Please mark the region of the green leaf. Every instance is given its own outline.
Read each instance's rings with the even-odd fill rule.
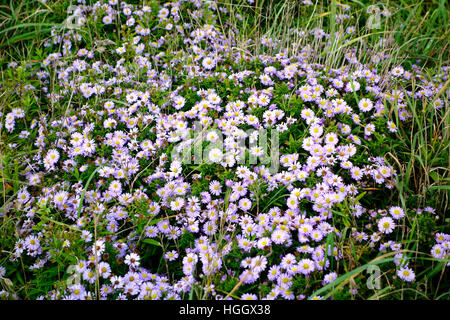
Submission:
[[[146,243],[156,246],[162,247],[161,246],[161,244],[155,240],[151,239],[144,239],[143,242]]]

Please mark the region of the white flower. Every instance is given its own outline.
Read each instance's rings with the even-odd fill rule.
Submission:
[[[358,105],[361,111],[366,112],[370,111],[373,107],[373,104],[371,100],[369,99],[364,98],[362,99],[361,99]]]
[[[210,70],[215,67],[215,62],[212,58],[208,57],[205,57],[202,62],[202,66],[206,69]]]
[[[125,263],[130,266],[137,267],[139,266],[140,262],[140,257],[135,253],[131,253],[127,255],[126,255],[125,259]]]
[[[317,138],[321,136],[323,132],[323,127],[322,127],[319,125],[312,125],[309,130],[310,135]]]
[[[250,151],[251,154],[257,157],[262,156],[264,154],[264,150],[260,147],[258,146],[254,146],[256,147],[252,147]]]
[[[403,280],[409,282],[413,281],[415,278],[415,274],[412,269],[408,268],[404,268],[402,267],[397,271],[397,275]]]
[[[404,217],[405,215],[403,209],[397,206],[393,207],[392,206],[389,210],[389,212],[392,216],[396,220]]]
[[[178,196],[175,200],[171,201],[170,205],[172,210],[177,211],[181,209],[184,206],[185,202],[183,198],[179,197]]]
[[[93,249],[93,253],[98,255],[99,256],[104,253],[105,247],[105,241],[103,240],[97,240],[94,245]]]
[[[213,130],[213,131],[208,132],[206,137],[207,141],[212,142],[210,143],[215,143],[219,138],[219,136],[216,131]]]
[[[396,225],[393,219],[389,217],[385,217],[381,219],[380,220],[378,223],[378,227],[380,231],[381,232],[387,234],[392,233]]]
[[[211,149],[208,155],[209,160],[212,162],[217,163],[221,161],[223,157],[223,153],[220,149],[216,148],[212,148],[214,149]]]

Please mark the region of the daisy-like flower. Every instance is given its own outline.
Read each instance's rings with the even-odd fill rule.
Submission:
[[[355,166],[350,169],[350,170],[352,178],[358,181],[363,177],[363,173],[361,169],[359,167]]]
[[[441,109],[444,104],[442,100],[440,99],[436,99],[433,103],[434,108],[437,109]]]
[[[263,148],[259,147],[260,146],[255,146],[250,149],[250,153],[254,156],[258,157],[263,155],[264,153],[264,152]]]
[[[392,233],[396,225],[393,219],[389,217],[383,217],[385,218],[381,218],[378,223],[378,227],[379,231],[383,233],[388,234]]]
[[[271,266],[268,272],[268,274],[267,276],[270,281],[273,281],[277,279],[281,273],[281,269],[278,265],[274,265],[272,266]]]
[[[322,135],[323,131],[323,127],[319,125],[312,125],[309,130],[309,132],[313,137],[318,138]]]
[[[184,205],[185,204],[185,200],[183,198],[179,197],[178,196],[175,200],[171,201],[170,205],[171,209],[172,210],[177,211],[181,210],[181,209]]]
[[[41,177],[40,175],[36,173],[37,174],[32,174],[28,177],[28,181],[29,185],[33,186],[39,184],[41,181]]]
[[[33,235],[29,235],[25,240],[25,246],[30,250],[37,250],[40,246],[40,242],[37,237]]]
[[[313,230],[310,234],[311,239],[312,239],[317,242],[321,241],[323,238],[323,233],[319,230],[315,229],[317,230]]]
[[[125,47],[120,47],[116,49],[116,53],[120,55],[124,54],[126,51]]]
[[[83,274],[83,279],[91,284],[93,284],[95,282],[96,278],[96,274],[94,270],[90,269],[86,269]]]
[[[205,57],[202,61],[202,65],[205,69],[210,70],[214,68],[216,64],[215,60],[210,57]]]
[[[414,281],[415,277],[415,274],[413,270],[409,268],[405,267],[400,267],[398,271],[397,272],[398,277],[403,280],[407,282],[410,282]]]
[[[140,256],[135,253],[131,253],[126,255],[125,260],[124,262],[131,267],[133,267],[137,268],[140,264]]]
[[[375,125],[373,124],[367,124],[365,127],[365,135],[369,136],[373,134],[375,131]]]
[[[289,269],[292,265],[297,263],[296,257],[292,254],[288,253],[285,257],[282,258],[280,266],[284,269]]]
[[[435,239],[438,244],[442,243],[446,241],[450,241],[450,235],[443,233],[440,232],[435,234]]]
[[[268,95],[263,94],[259,96],[258,101],[259,105],[263,107],[268,105],[270,101],[270,99]]]
[[[397,133],[397,126],[391,121],[387,121],[388,130],[391,132],[395,133],[396,131]]]
[[[55,164],[59,160],[60,156],[59,152],[55,149],[51,149],[47,154],[44,159],[44,163],[46,167],[47,170]]]
[[[55,204],[59,206],[60,206],[64,205],[68,198],[68,193],[65,191],[59,191],[59,192],[55,194],[54,199]]]
[[[293,209],[297,208],[298,204],[298,197],[292,196],[290,196],[287,200],[287,206],[292,209]]]
[[[172,250],[172,251],[167,252],[164,257],[165,257],[165,259],[169,261],[173,261],[177,259],[178,257],[178,252],[176,250]]]
[[[214,163],[218,163],[221,161],[222,161],[223,156],[223,152],[219,149],[217,148],[213,148],[209,151],[208,156],[209,160]]]
[[[203,231],[206,235],[210,236],[216,233],[217,227],[216,223],[212,221],[209,221],[205,223],[203,227]]]
[[[74,300],[81,300],[86,293],[85,288],[80,284],[74,284],[69,289],[71,293],[70,298]]]
[[[280,244],[285,243],[289,236],[287,232],[278,228],[271,234],[271,239],[273,243],[278,244]]]
[[[254,272],[259,273],[260,273],[265,270],[267,266],[267,262],[268,262],[266,257],[258,255],[258,256],[255,257],[251,259],[250,267]]]
[[[336,145],[339,141],[337,134],[333,132],[332,132],[325,135],[325,143],[331,145]]]
[[[241,196],[245,196],[247,192],[247,187],[241,183],[239,182],[235,183],[234,183],[232,187],[232,190]]]
[[[25,204],[30,199],[30,195],[26,188],[22,188],[18,193],[17,197],[17,201],[20,203]]]
[[[327,284],[333,282],[337,277],[337,276],[336,272],[333,272],[329,273],[325,275],[322,283],[325,284]]]
[[[119,180],[115,180],[111,182],[108,191],[109,189],[110,194],[114,196],[119,196],[122,192],[122,186],[120,181]]]
[[[182,96],[178,96],[174,98],[174,104],[173,102],[174,107],[178,110],[182,109],[184,106],[186,101],[185,98],[181,97]]]
[[[260,121],[259,120],[256,116],[251,115],[247,115],[246,118],[246,120],[248,124],[253,126],[258,125],[256,124]]]
[[[257,244],[258,249],[263,250],[267,250],[265,249],[271,246],[271,242],[270,238],[266,237],[264,237],[258,240],[256,246]]]
[[[303,259],[298,262],[298,264],[301,274],[307,275],[314,271],[315,267],[314,261],[310,259]]]
[[[211,182],[209,186],[210,193],[216,196],[219,196],[222,192],[222,186],[221,186],[219,181],[215,180]]]
[[[102,255],[105,249],[105,241],[101,239],[100,239],[96,241],[92,249],[94,254],[95,253],[98,256]]]
[[[111,270],[110,265],[106,262],[100,262],[98,265],[99,274],[105,279],[109,278],[109,277],[111,274]]]
[[[206,140],[209,142],[214,143],[218,141],[219,140],[219,136],[217,132],[214,130],[209,131],[206,135]]]
[[[406,255],[402,253],[397,253],[394,257],[394,262],[396,266],[401,266],[406,267],[408,264],[408,259]]]
[[[404,71],[404,69],[400,66],[393,68],[391,74],[396,77],[398,77],[402,75],[403,75]]]
[[[441,244],[436,244],[432,247],[431,252],[431,254],[434,258],[439,259],[443,259],[445,256],[445,250]]]
[[[102,22],[106,25],[108,25],[112,23],[113,22],[113,18],[111,16],[107,15],[103,17]]]
[[[254,294],[246,293],[241,296],[241,300],[258,300],[258,297]]]
[[[82,230],[81,237],[85,242],[90,242],[92,239],[92,233],[87,230]]]
[[[364,99],[361,99],[358,105],[361,111],[365,112],[369,112],[373,108],[373,104],[371,100],[366,98],[362,98]]]
[[[244,211],[247,211],[251,209],[252,203],[248,198],[242,198],[239,202],[239,208]]]
[[[70,241],[66,239],[66,240],[63,241],[62,247],[67,248],[71,247],[70,246]]]
[[[311,109],[307,108],[302,110],[301,115],[302,119],[307,120],[309,120],[315,117],[315,114]]]
[[[399,206],[394,206],[389,209],[389,212],[394,219],[397,220],[404,217],[405,215],[405,214],[402,208],[398,207]]]
[[[212,93],[210,93],[207,97],[208,101],[212,104],[215,105],[219,105],[221,102],[222,101],[220,97],[214,92]]]
[[[261,74],[259,78],[262,84],[265,85],[273,85],[274,83],[268,74]]]
[[[279,286],[283,287],[284,289],[289,288],[292,286],[292,278],[289,274],[285,273],[280,273],[277,278],[277,282]]]

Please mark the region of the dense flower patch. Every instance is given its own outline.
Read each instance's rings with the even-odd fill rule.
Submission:
[[[430,74],[415,66],[395,66],[382,74],[377,65],[389,57],[374,51],[369,62],[361,63],[352,46],[344,47],[346,60],[341,68],[327,68],[319,56],[328,45],[330,37],[322,30],[291,30],[292,34],[321,43],[320,47],[279,48],[280,39],[263,38],[260,55],[240,50],[229,32],[239,32],[221,20],[230,16],[227,8],[208,1],[176,1],[145,6],[114,0],[97,2],[92,6],[79,4],[76,29],[55,29],[45,46],[42,63],[31,72],[32,84],[17,89],[17,94],[26,96],[34,109],[18,106],[5,113],[4,130],[18,137],[11,150],[31,143],[35,152],[20,157],[25,169],[19,178],[27,181],[11,201],[5,204],[1,219],[21,216],[8,257],[0,260],[2,277],[20,263],[35,278],[49,280],[48,292],[35,292],[38,299],[237,299],[320,299],[327,293],[315,294],[343,274],[385,254],[388,279],[407,285],[416,280],[413,250],[425,250],[436,260],[449,259],[450,234],[435,233],[436,244],[430,248],[400,240],[414,225],[439,223],[434,208],[407,208],[388,199],[396,187],[397,175],[394,160],[385,155],[402,122],[408,122],[415,116],[408,108],[408,99],[441,112],[446,102],[440,97],[448,76],[448,66]],[[25,68],[13,62],[8,65],[11,72],[23,73]],[[352,279],[349,293],[356,296],[358,289]]]

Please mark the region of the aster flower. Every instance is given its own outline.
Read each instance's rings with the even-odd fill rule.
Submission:
[[[205,69],[210,70],[214,68],[216,64],[215,60],[210,57],[205,57],[202,62],[202,65]]]
[[[299,268],[301,273],[305,275],[309,275],[310,273],[314,271],[315,267],[314,261],[313,261],[309,259],[301,259],[298,263]]]
[[[404,281],[409,282],[411,282],[415,280],[415,274],[412,269],[405,267],[400,267],[397,271],[397,276]]]
[[[178,257],[178,252],[174,250],[170,251],[165,254],[165,259],[169,261],[173,261],[177,259]]]
[[[215,163],[219,163],[223,158],[223,153],[220,149],[216,148],[212,148],[209,152],[208,154],[208,158],[211,162]]]
[[[288,269],[293,265],[297,263],[297,261],[294,255],[292,254],[287,254],[286,256],[282,258],[280,266],[285,269]]]
[[[289,288],[292,286],[292,277],[286,273],[280,273],[276,279],[279,286],[284,289]]]
[[[397,132],[397,126],[391,121],[387,121],[387,123],[389,131],[394,133]]]
[[[273,243],[277,244],[281,244],[287,241],[289,237],[288,233],[285,231],[280,229],[276,229],[271,235],[271,239]]]
[[[432,248],[431,250],[431,254],[434,258],[438,259],[442,259],[445,257],[446,253],[446,249],[440,244],[435,244]]]
[[[137,268],[140,264],[140,256],[135,253],[130,253],[125,256],[125,264],[130,265],[128,266],[133,267]]]
[[[325,284],[323,285],[331,283],[337,278],[337,274],[335,272],[331,272],[331,273],[326,274],[323,279],[323,282],[321,283]]]
[[[397,206],[394,206],[389,209],[389,212],[393,218],[397,220],[404,217],[405,215],[405,214],[402,208]]]
[[[209,186],[210,193],[216,196],[219,196],[222,192],[222,188],[219,181],[215,180],[211,182]]]
[[[28,250],[34,250],[32,251],[38,250],[38,249],[40,246],[40,241],[37,237],[33,235],[29,235],[25,240],[25,245]]]
[[[321,136],[323,132],[323,127],[318,125],[312,125],[309,130],[309,132],[313,137],[317,138]]]
[[[248,199],[246,198],[242,198],[241,200],[240,198],[239,204],[239,208],[244,211],[246,211],[250,210],[251,206],[252,206],[252,202]]]
[[[179,197],[176,198],[176,199],[170,202],[170,204],[171,210],[178,211],[182,209],[182,208],[185,204],[185,200],[183,198]]]
[[[403,75],[404,71],[404,69],[400,66],[396,66],[398,67],[393,68],[391,72],[392,75],[396,77],[398,77],[402,75]]]
[[[99,274],[105,279],[109,278],[109,277],[111,274],[111,270],[110,265],[106,262],[101,261],[98,265]]]
[[[392,233],[396,225],[393,219],[389,217],[384,217],[379,220],[378,225],[379,231],[383,233],[388,234]]]

